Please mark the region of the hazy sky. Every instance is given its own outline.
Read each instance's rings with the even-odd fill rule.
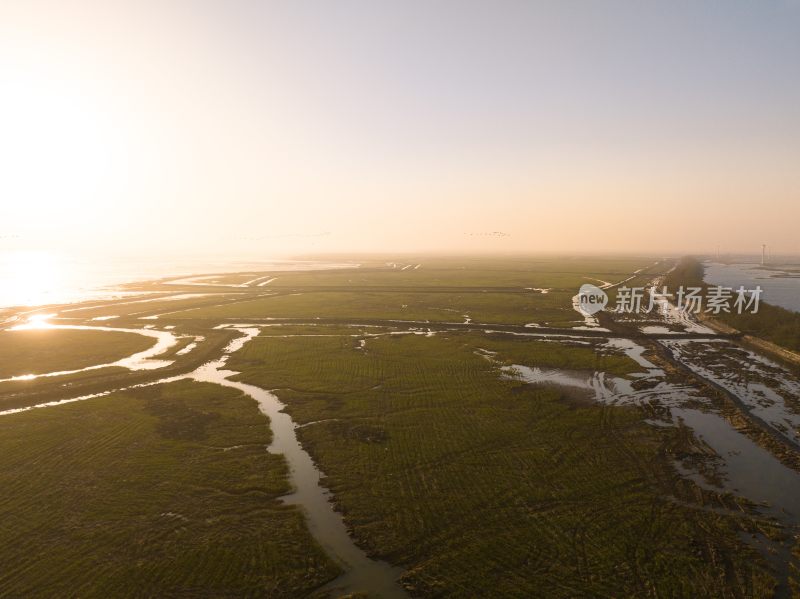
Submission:
[[[14,247],[243,254],[349,250],[634,251],[753,251],[765,240],[776,253],[800,251],[800,1],[706,1],[334,1],[74,1],[0,0],[0,251]]]

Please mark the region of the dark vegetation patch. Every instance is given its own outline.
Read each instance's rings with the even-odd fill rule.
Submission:
[[[165,394],[163,385],[141,389],[140,396],[146,397],[145,406],[146,411],[157,418],[156,431],[165,438],[192,441],[204,441],[207,437],[209,424],[220,419],[221,415],[214,411],[204,410],[201,406],[195,407],[192,402],[185,399],[176,394],[168,392]]]

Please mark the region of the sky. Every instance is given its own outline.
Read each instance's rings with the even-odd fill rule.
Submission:
[[[222,255],[258,257],[313,252],[756,252],[766,242],[775,254],[800,252],[800,1],[495,0],[169,1],[0,0],[0,250],[80,251],[102,255]]]

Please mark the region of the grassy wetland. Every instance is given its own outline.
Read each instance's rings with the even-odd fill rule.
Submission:
[[[529,596],[546,587],[552,596],[598,595],[624,596],[649,594],[688,595],[695,591],[711,594],[720,583],[758,595],[768,592],[770,580],[737,545],[738,520],[681,504],[691,496],[679,484],[665,457],[672,435],[646,427],[637,409],[591,406],[556,388],[528,386],[502,377],[496,366],[475,351],[486,344],[497,348],[499,357],[544,356],[526,340],[491,342],[480,337],[456,335],[450,337],[390,336],[371,339],[357,352],[348,340],[315,337],[255,339],[231,364],[246,382],[279,387],[278,395],[301,427],[300,436],[318,461],[355,536],[373,553],[408,565],[407,585],[424,596],[466,595]],[[582,355],[568,365],[592,368],[597,362],[594,356]],[[562,366],[562,356],[540,359],[542,365]],[[635,370],[635,364],[619,364],[618,370]],[[727,580],[726,567],[737,574]]]
[[[59,371],[77,370],[100,363],[117,360],[146,349],[154,344],[150,340],[137,334],[83,330],[62,330],[58,331],[40,330],[2,330],[0,334],[0,379]]]
[[[199,1],[0,0],[0,599],[800,599],[800,0],[714,2],[305,0]],[[734,314],[747,292],[764,289],[759,314]],[[700,296],[676,293],[680,286],[699,286]]]
[[[126,286],[129,298],[6,312],[4,329],[42,320],[46,326],[0,331],[0,348],[8,374],[73,372],[0,383],[0,459],[3,562],[0,595],[173,596],[330,597],[350,595],[437,597],[632,596],[786,597],[798,585],[795,505],[790,499],[800,482],[789,458],[796,409],[792,373],[771,369],[761,375],[785,401],[763,414],[749,388],[702,368],[723,361],[696,333],[669,322],[670,335],[643,332],[644,319],[605,315],[590,327],[571,299],[587,281],[608,288],[612,297],[618,284],[643,285],[668,273],[675,264],[654,258],[350,258],[359,267],[241,272],[166,279]],[[758,453],[760,469],[786,484],[784,493],[761,494],[752,472],[734,458]],[[308,499],[309,488],[347,528],[345,542],[308,510],[323,509]],[[755,360],[744,350],[727,354],[737,369]],[[783,433],[779,457],[748,425],[774,441]],[[164,347],[140,360],[124,360],[158,344]],[[25,337],[23,344],[1,345],[4,335]],[[737,338],[722,335],[714,343],[736,345]],[[298,470],[307,455],[313,470]]]
[[[3,571],[0,575],[0,595],[21,597],[74,596],[255,596],[294,597],[310,591],[337,574],[337,566],[331,564],[306,530],[302,515],[281,505],[276,498],[289,491],[283,459],[265,451],[271,436],[254,402],[238,393],[209,384],[181,382],[122,392],[88,401],[20,414],[0,420],[0,481],[3,491],[0,505]]]

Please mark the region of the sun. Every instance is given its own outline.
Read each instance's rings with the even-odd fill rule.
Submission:
[[[0,292],[0,305],[15,306],[29,306],[40,305],[57,301],[59,297],[63,297],[63,293],[66,282],[66,265],[57,255],[43,251],[18,250],[0,253],[0,276],[3,281],[3,286]]]

